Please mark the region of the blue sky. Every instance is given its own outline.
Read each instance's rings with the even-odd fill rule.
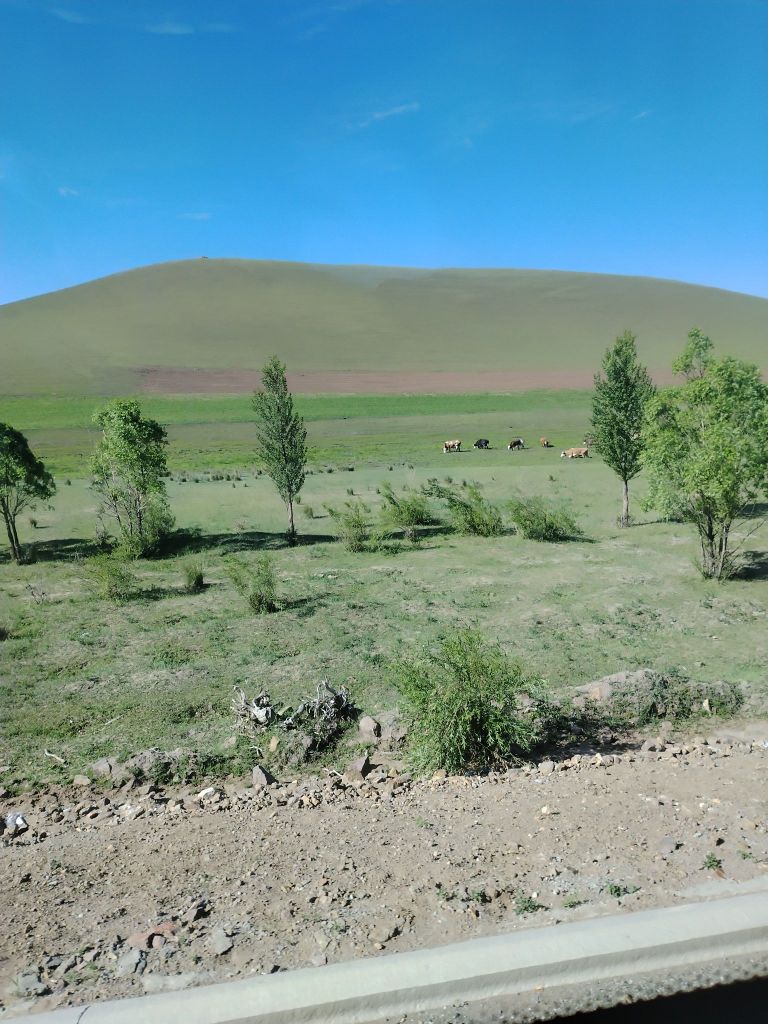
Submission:
[[[768,295],[768,0],[187,0],[0,0],[0,301],[10,301],[143,264],[202,255],[395,265],[532,267],[652,275]]]

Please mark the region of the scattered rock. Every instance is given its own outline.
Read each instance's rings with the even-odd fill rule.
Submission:
[[[273,776],[260,766],[256,765],[252,771],[252,783],[255,790],[260,791],[265,789],[272,783],[276,781]]]
[[[88,777],[83,775],[76,775],[73,779],[73,785],[80,787],[90,786],[92,780]]]
[[[549,775],[553,773],[555,769],[555,765],[554,761],[550,760],[546,760],[539,763],[538,768],[539,773],[543,775]]]
[[[357,741],[366,744],[376,744],[381,736],[381,725],[371,716],[365,715],[358,720],[358,732]]]
[[[40,968],[36,966],[31,966],[21,971],[16,977],[15,981],[16,989],[19,995],[23,997],[28,997],[32,996],[36,997],[45,995],[49,993],[51,989],[40,979]]]
[[[212,953],[218,956],[222,955],[228,952],[232,949],[234,944],[231,938],[228,936],[223,928],[220,927],[213,930],[209,936],[207,942],[208,947]]]
[[[191,972],[173,975],[165,975],[153,973],[148,973],[143,976],[142,982],[145,993],[149,994],[178,991],[188,988],[196,984],[201,984],[208,976],[204,974]]]
[[[365,779],[366,775],[371,771],[371,765],[366,754],[350,762],[343,774],[342,779],[345,785],[353,786],[361,784]]]
[[[270,740],[268,747],[269,751],[273,753],[278,749],[279,743],[279,737],[275,735]]]
[[[141,974],[145,968],[146,960],[144,953],[138,948],[133,948],[127,952],[118,960],[115,972],[116,976],[122,978],[131,976],[136,973]]]
[[[675,852],[682,844],[673,838],[665,835],[657,844],[657,851],[662,856],[668,856]]]
[[[15,812],[9,812],[4,817],[0,817],[0,835],[6,835],[11,839],[26,832],[29,827],[28,823],[22,814]]]

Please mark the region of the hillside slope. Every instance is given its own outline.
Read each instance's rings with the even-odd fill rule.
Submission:
[[[768,365],[768,299],[658,279],[532,270],[413,270],[393,268],[344,267],[222,259],[202,259],[155,265],[118,274],[72,288],[0,307],[0,394],[74,393],[125,394],[142,388],[148,368],[254,370],[276,351],[295,372],[498,372],[593,371],[606,345],[627,326],[639,335],[642,356],[654,370],[668,367],[691,326],[698,325],[730,353]]]

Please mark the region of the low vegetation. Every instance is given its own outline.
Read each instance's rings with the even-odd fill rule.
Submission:
[[[497,537],[503,534],[504,528],[502,516],[498,509],[484,497],[478,483],[468,483],[459,490],[448,484],[441,484],[434,478],[428,481],[423,491],[426,495],[444,502],[452,525],[457,532],[469,536]]]
[[[241,558],[233,556],[227,560],[226,570],[233,587],[244,600],[251,611],[257,614],[265,614],[275,612],[279,609],[277,594],[277,580],[272,559],[266,553],[258,556],[252,564]]]
[[[531,696],[542,694],[543,684],[540,678],[526,672],[499,647],[488,642],[476,631],[466,628],[442,640],[436,647],[397,661],[394,667],[394,679],[409,726],[409,756],[417,771],[445,770],[455,772],[503,767],[527,755],[538,738],[535,721],[527,706]]]
[[[516,532],[525,539],[551,542],[566,541],[580,537],[582,532],[571,512],[563,506],[552,505],[539,496],[513,498],[508,502],[509,518]]]

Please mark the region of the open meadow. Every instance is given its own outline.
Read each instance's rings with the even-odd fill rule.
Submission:
[[[136,563],[130,599],[115,604],[94,594],[85,567],[93,548],[97,500],[86,479],[93,400],[10,400],[0,416],[18,424],[58,477],[53,507],[19,523],[23,543],[34,545],[34,565],[0,564],[4,723],[1,753],[6,787],[66,781],[101,755],[122,758],[147,747],[192,751],[199,776],[235,774],[250,767],[254,753],[243,737],[233,744],[232,687],[269,691],[276,703],[296,703],[323,679],[348,687],[357,706],[387,722],[397,706],[391,668],[394,657],[463,626],[473,625],[546,680],[554,694],[615,671],[647,665],[704,679],[745,682],[753,708],[762,708],[768,696],[768,574],[765,567],[768,529],[753,534],[744,575],[723,585],[701,580],[694,566],[697,544],[693,528],[642,511],[643,479],[635,481],[632,529],[618,530],[619,483],[599,459],[561,460],[560,447],[581,442],[588,424],[589,396],[579,392],[535,392],[514,396],[300,396],[297,404],[308,422],[313,461],[297,512],[302,544],[290,549],[284,542],[285,512],[268,477],[258,472],[247,398],[147,398],[144,411],[169,423],[171,479],[167,488],[179,531],[170,554]],[[582,539],[543,544],[508,533],[497,538],[465,537],[452,532],[436,503],[440,524],[425,528],[417,545],[398,538],[374,552],[345,551],[325,507],[361,497],[375,512],[384,480],[396,488],[417,487],[433,476],[459,487],[474,480],[500,509],[515,495],[539,495],[571,509],[583,531]],[[235,553],[251,565],[264,550],[272,554],[279,582],[280,612],[256,616],[232,587],[225,560]],[[183,570],[191,558],[203,568],[205,589],[187,594]],[[444,456],[440,448],[445,437],[462,437],[469,450]],[[508,453],[506,441],[519,433],[532,447]],[[471,450],[475,437],[491,438],[491,451]],[[545,450],[536,445],[545,433],[556,447]]]

